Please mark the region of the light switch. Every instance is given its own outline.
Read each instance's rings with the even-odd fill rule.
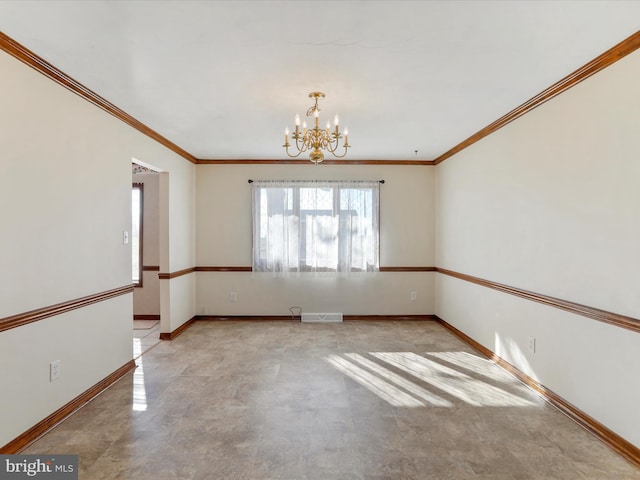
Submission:
[[[52,382],[58,379],[60,375],[61,371],[61,360],[57,360],[50,363],[50,381]]]

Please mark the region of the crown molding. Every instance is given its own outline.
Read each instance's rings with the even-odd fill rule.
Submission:
[[[0,49],[29,66],[50,79],[134,128],[194,164],[198,161],[195,157],[149,127],[133,117],[54,66],[5,34],[0,31]]]
[[[576,85],[596,73],[611,65],[629,54],[640,48],[640,31],[638,31],[602,54],[524,103],[452,148],[434,160],[434,164],[439,164],[457,153],[500,129],[509,123]]]
[[[437,165],[525,114],[638,49],[640,45],[640,31],[638,31],[591,61],[476,133],[433,160],[384,159],[380,160],[326,160],[321,163],[333,165]],[[91,103],[109,113],[194,164],[294,164],[315,165],[308,160],[290,159],[205,159],[197,158],[80,83],[5,34],[0,31],[0,49],[33,68],[55,82],[80,96]]]
[[[196,164],[209,165],[231,164],[236,165],[259,164],[291,164],[315,166],[315,164],[306,159],[216,159],[197,159]],[[414,165],[423,166],[436,164],[433,160],[404,160],[400,159],[396,160],[388,159],[375,160],[371,159],[367,160],[339,160],[327,159],[322,162],[323,165]]]
[[[308,160],[304,159],[205,159],[197,158],[110,102],[77,81],[2,32],[0,32],[0,49],[57,83],[139,131],[194,164],[288,164],[315,165]],[[385,159],[379,160],[334,160],[328,159],[321,163],[337,165],[434,165],[434,161],[430,160],[424,161],[398,159],[398,160]]]

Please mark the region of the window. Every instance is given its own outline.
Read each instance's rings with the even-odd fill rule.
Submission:
[[[253,185],[253,271],[262,272],[357,272],[378,270],[378,246],[379,242],[378,223],[379,182],[363,181],[255,181]]]
[[[142,287],[142,269],[143,265],[142,256],[143,249],[142,234],[143,206],[143,183],[134,183],[132,189],[132,232],[131,236],[132,254],[132,281],[135,286]]]

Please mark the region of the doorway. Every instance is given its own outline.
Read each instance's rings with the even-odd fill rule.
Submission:
[[[153,169],[134,161],[132,165],[132,198],[131,202],[132,210],[131,242],[132,250],[132,281],[134,285],[133,302],[133,340],[134,358],[139,357],[143,353],[160,342],[160,322],[161,318],[160,305],[160,284],[158,274],[160,270],[160,210],[159,191],[160,187],[159,172]]]

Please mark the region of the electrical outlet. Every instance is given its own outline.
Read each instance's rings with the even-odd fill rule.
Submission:
[[[417,293],[414,291],[413,290],[410,294],[410,300],[413,302],[415,302],[417,298]]]
[[[237,302],[237,292],[234,291],[229,294],[229,300],[232,302]]]
[[[52,382],[58,379],[61,373],[61,360],[57,360],[50,363],[50,382]]]
[[[531,353],[535,353],[536,351],[536,341],[535,337],[528,337],[528,348]]]

